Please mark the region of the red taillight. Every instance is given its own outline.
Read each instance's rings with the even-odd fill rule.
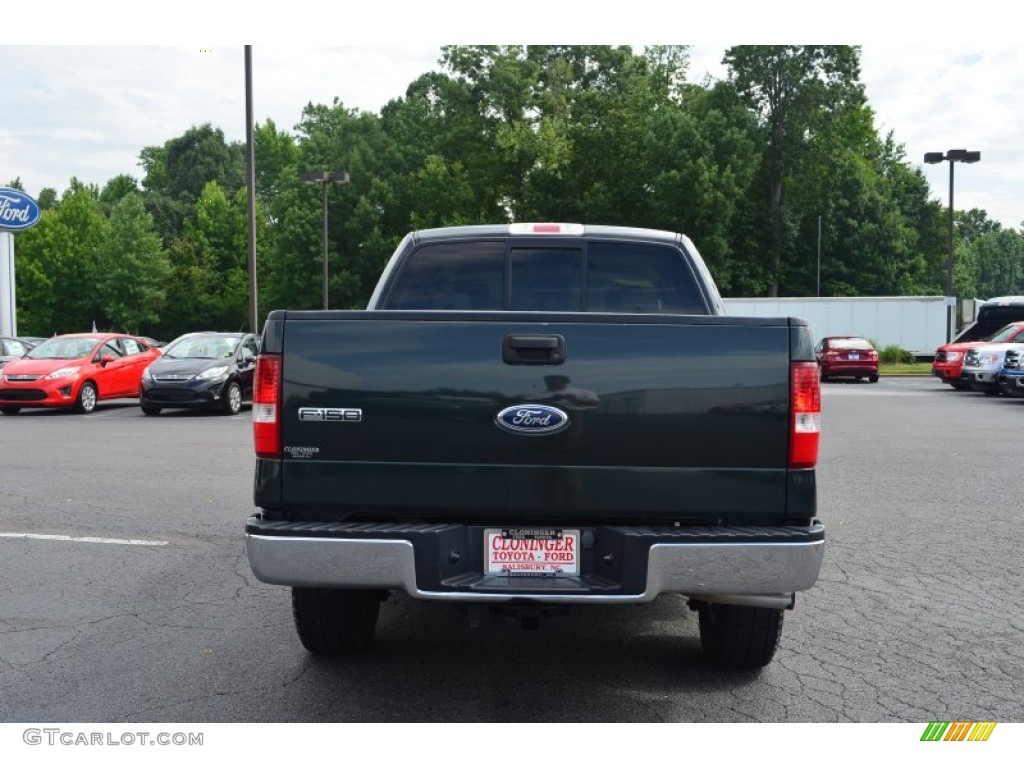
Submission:
[[[791,363],[791,426],[789,460],[789,469],[811,468],[815,466],[818,458],[821,423],[820,374],[818,364],[811,362]]]
[[[282,457],[280,424],[281,416],[281,355],[263,354],[258,357],[255,371],[252,412],[254,441],[256,455],[261,458],[278,459]]]

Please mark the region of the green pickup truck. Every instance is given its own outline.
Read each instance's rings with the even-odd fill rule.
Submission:
[[[682,234],[642,229],[571,224],[508,224],[443,228],[412,232],[397,246],[365,311],[272,311],[263,330],[253,401],[256,509],[246,522],[247,557],[258,580],[290,587],[298,638],[314,654],[360,651],[371,644],[382,603],[393,590],[424,600],[463,604],[472,623],[497,610],[532,628],[550,611],[574,605],[644,603],[666,594],[684,595],[698,615],[702,648],[709,660],[731,668],[754,669],[772,661],[786,610],[818,577],[824,551],[825,528],[817,518],[815,470],[820,432],[820,384],[809,329],[802,320],[727,317],[716,287],[693,243]]]

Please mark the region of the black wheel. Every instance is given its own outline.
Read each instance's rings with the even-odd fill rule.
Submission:
[[[879,379],[879,377],[877,374],[873,374],[868,377],[868,381],[871,383],[877,383]]]
[[[145,404],[141,404],[140,406],[143,413],[148,416],[160,415],[162,407]]]
[[[75,410],[80,413],[87,414],[92,413],[95,409],[98,397],[96,385],[89,380],[81,385],[75,405]]]
[[[783,609],[708,603],[698,603],[698,610],[701,642],[704,655],[718,665],[737,670],[752,670],[766,666],[773,658],[780,638],[783,621]]]
[[[292,587],[293,618],[300,640],[305,648],[314,654],[337,655],[363,651],[371,646],[378,617],[380,604],[386,593],[370,590],[352,590],[317,588]]]
[[[948,382],[955,390],[962,391],[969,389],[968,385],[959,381],[950,381]]]
[[[242,403],[242,396],[241,389],[237,382],[229,382],[223,396],[222,406],[225,413],[229,415],[233,415],[240,412]]]
[[[0,408],[0,412],[6,415],[14,415],[20,412],[21,407],[17,406],[7,406]]]

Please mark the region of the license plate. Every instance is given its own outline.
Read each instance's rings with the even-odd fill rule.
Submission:
[[[848,355],[848,359],[853,360],[859,360],[859,353],[851,353]]]
[[[540,575],[577,574],[579,570],[579,530],[524,528],[486,529],[484,535],[486,570],[487,574],[528,575]]]

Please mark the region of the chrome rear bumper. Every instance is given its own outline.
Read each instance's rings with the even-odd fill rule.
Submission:
[[[634,562],[632,568],[647,568],[642,589],[630,590],[611,586],[605,581],[584,577],[531,578],[476,574],[424,588],[417,576],[416,547],[411,539],[347,538],[320,536],[246,534],[248,558],[254,575],[265,583],[304,587],[401,590],[418,599],[460,602],[645,603],[664,593],[677,593],[708,601],[785,607],[792,602],[792,593],[812,588],[818,577],[824,554],[824,527],[817,523],[810,530],[821,534],[796,541],[681,542],[671,541],[653,543],[646,549],[646,563]]]

